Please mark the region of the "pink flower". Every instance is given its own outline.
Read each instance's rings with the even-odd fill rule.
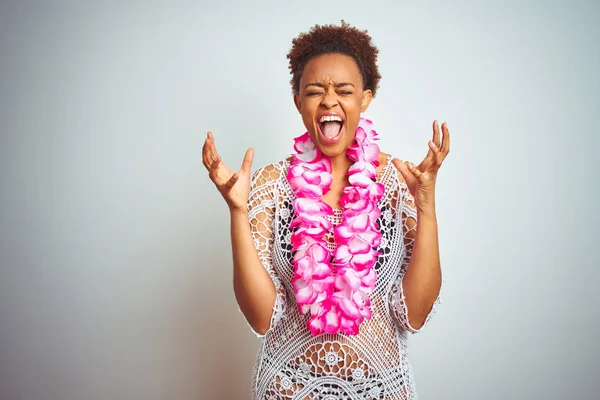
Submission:
[[[350,201],[343,196],[340,200],[340,204],[347,210],[349,210],[355,213],[362,213],[364,212],[369,213],[374,207],[373,202],[368,199],[362,198],[354,201]]]
[[[307,244],[313,243],[317,241],[323,237],[327,231],[322,225],[316,226],[312,226],[300,225],[294,232],[291,237],[291,241],[293,246],[299,250],[302,245]]]
[[[351,263],[354,268],[358,271],[363,271],[361,270],[369,269],[373,267],[377,261],[378,256],[380,253],[376,251],[371,249],[369,252],[361,254],[355,254],[352,256]]]
[[[308,257],[307,253],[310,247],[314,244],[319,244],[325,246],[324,241],[320,238],[316,238],[308,236],[302,237],[296,237],[293,233],[292,238],[292,244],[296,250],[293,259],[294,262],[297,262],[303,258]]]
[[[373,182],[373,180],[369,177],[361,173],[357,173],[350,176],[349,179],[350,184],[356,187],[364,188],[368,188]]]
[[[365,118],[361,118],[360,124],[366,132],[369,132],[373,131],[373,122],[369,119]]]
[[[377,202],[383,197],[385,189],[384,185],[378,182],[373,182],[368,188],[369,193],[368,196],[372,201]]]
[[[348,155],[353,161],[364,162],[364,161],[373,163],[375,167],[379,165],[378,158],[380,151],[379,146],[375,143],[378,139],[377,132],[372,129],[372,122],[362,118],[355,133],[356,143],[351,146],[348,151]]]
[[[371,268],[374,266],[377,261],[377,258],[380,253],[372,249],[368,252],[355,254],[351,253],[348,245],[341,245],[334,251],[334,259],[337,265],[346,265],[350,264],[356,271],[360,271]],[[340,270],[338,266],[338,275]]]
[[[344,242],[348,239],[352,237],[353,234],[358,233],[366,232],[370,227],[370,218],[369,214],[355,214],[353,213],[349,215],[344,215],[345,219],[344,224],[341,224],[336,227],[335,230],[336,237],[340,237],[335,239]]]
[[[332,307],[323,317],[324,321],[323,322],[324,327],[323,328],[326,333],[331,334],[336,334],[339,329],[339,314],[336,308]]]
[[[315,162],[319,160],[322,156],[320,152],[316,149],[308,132],[294,139],[294,148],[298,154],[294,156],[294,158],[305,162]]]
[[[363,161],[360,161],[353,164],[349,169],[348,174],[350,175],[359,173],[364,175],[370,178],[376,178],[377,174],[375,166],[371,163]]]
[[[357,291],[361,287],[362,283],[361,277],[357,275],[356,271],[350,268],[345,268],[343,267],[338,269],[338,270],[335,282],[335,288],[341,291],[348,289],[352,291]]]
[[[352,300],[345,297],[338,297],[338,303],[344,317],[356,320],[362,317],[359,310],[355,303]]]
[[[324,331],[324,325],[322,319],[320,318],[311,317],[307,322],[307,328],[312,332],[313,336],[317,336],[323,333]]]
[[[357,335],[359,331],[358,326],[354,320],[343,317],[341,318],[340,319],[340,329],[344,334],[349,335]]]
[[[376,273],[374,269],[369,268],[367,274],[365,275],[361,278],[362,286],[365,288],[371,289],[371,290],[375,288],[376,280]]]
[[[306,303],[312,303],[316,298],[318,293],[315,292],[313,286],[307,282],[301,279],[296,279],[293,283],[294,290],[296,295],[296,300],[299,306]]]
[[[307,172],[327,172],[331,173],[331,163],[329,159],[323,159],[317,162],[307,163],[298,163],[300,164],[293,163],[289,168],[288,172],[288,176],[299,176]]]
[[[366,232],[353,234],[352,237],[347,240],[349,250],[351,254],[363,254],[367,253],[371,250],[372,246],[378,247],[380,242],[381,237],[381,233],[377,232],[368,231]]]
[[[300,164],[291,166],[287,177],[290,185],[298,197],[302,198],[304,197],[316,200],[320,200],[323,194],[327,193],[329,191],[332,180],[331,174],[328,170],[328,165],[324,161],[312,164]]]
[[[326,229],[331,229],[331,223],[326,218],[326,216],[331,215],[333,211],[330,206],[325,203],[306,198],[299,198],[294,201],[293,206],[294,210],[298,217],[293,220],[291,226],[293,229],[296,225],[304,223],[314,227],[321,226]]]

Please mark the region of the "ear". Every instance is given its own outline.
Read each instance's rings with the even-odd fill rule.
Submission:
[[[361,112],[365,112],[368,108],[371,102],[373,97],[373,92],[369,89],[363,91],[361,103]]]
[[[297,93],[294,93],[293,97],[295,105],[299,113],[301,113],[301,106],[299,96]]]

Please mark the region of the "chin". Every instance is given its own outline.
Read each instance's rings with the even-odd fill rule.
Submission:
[[[330,158],[335,158],[343,154],[346,154],[348,147],[334,146],[336,147],[327,146],[325,147],[319,146],[320,149],[322,154]]]

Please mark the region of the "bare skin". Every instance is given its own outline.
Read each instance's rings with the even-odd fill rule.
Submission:
[[[338,54],[324,54],[310,60],[306,65],[301,78],[299,92],[294,95],[294,102],[311,137],[322,153],[331,159],[333,181],[330,190],[322,199],[334,208],[338,208],[343,187],[348,185],[346,174],[352,162],[346,155],[348,147],[352,144],[361,113],[367,110],[373,96],[371,90],[363,88],[362,76],[354,60],[349,56]],[[232,170],[223,163],[217,151],[213,135],[209,131],[203,147],[203,164],[209,172],[209,176],[225,200],[230,210],[231,235],[234,270],[234,291],[242,312],[255,331],[264,334],[269,328],[276,292],[273,282],[261,263],[255,247],[248,219],[247,203],[250,190],[250,171],[254,153],[253,149],[248,149],[239,171]],[[395,158],[392,162],[404,178],[416,204],[418,216],[418,229],[411,231],[415,236],[412,258],[403,281],[403,288],[409,313],[409,322],[416,330],[422,325],[438,294],[441,284],[437,223],[435,212],[435,185],[438,171],[450,148],[449,132],[446,123],[442,124],[441,135],[439,125],[434,120],[432,137],[427,155],[418,166]],[[342,118],[341,139],[333,143],[328,143],[319,130],[319,117],[325,113],[334,113]],[[381,153],[379,172],[383,166],[386,155]]]

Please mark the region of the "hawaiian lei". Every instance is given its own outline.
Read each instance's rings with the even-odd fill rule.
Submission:
[[[348,170],[350,186],[345,187],[340,202],[342,209],[342,221],[334,230],[334,237],[337,247],[333,254],[328,250],[325,235],[332,227],[332,222],[326,217],[334,215],[333,208],[322,200],[322,196],[329,191],[332,180],[330,159],[322,155],[307,132],[295,139],[293,159],[287,177],[291,186],[297,197],[293,205],[296,216],[291,225],[295,229],[291,240],[295,253],[293,258],[294,272],[292,283],[300,312],[304,315],[311,313],[306,325],[314,336],[324,333],[356,335],[360,324],[371,317],[369,294],[375,289],[376,273],[373,268],[380,253],[376,251],[381,241],[381,234],[377,221],[381,214],[378,204],[384,193],[384,186],[376,180],[379,153],[378,136],[371,121],[362,117],[355,133],[356,142],[349,147],[347,154],[354,163]]]

